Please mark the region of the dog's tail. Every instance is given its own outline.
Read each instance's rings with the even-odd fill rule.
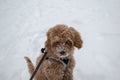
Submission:
[[[32,62],[28,57],[24,57],[27,63],[29,73],[30,73],[31,76],[34,71],[34,66]]]

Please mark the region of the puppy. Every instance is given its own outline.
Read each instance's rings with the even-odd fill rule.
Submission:
[[[73,80],[73,70],[75,66],[75,61],[73,55],[75,47],[79,49],[83,46],[82,45],[83,42],[79,33],[80,32],[78,32],[73,28],[63,24],[58,24],[60,25],[57,25],[49,29],[47,33],[47,39],[45,43],[45,47],[47,50],[47,54],[46,58],[43,62],[39,69],[34,78],[34,80]],[[29,72],[32,76],[32,74],[35,68],[33,64],[29,58],[27,57],[25,57],[26,62],[27,62]],[[37,59],[36,61],[36,65],[38,64],[43,55],[44,54],[40,54]]]

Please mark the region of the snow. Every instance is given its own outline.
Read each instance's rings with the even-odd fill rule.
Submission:
[[[120,41],[120,9],[119,11],[120,5],[120,0],[58,0],[5,0],[0,0],[0,80],[28,80],[29,76],[24,58],[24,56],[29,56],[32,60],[34,63],[36,58],[39,54],[41,48],[44,47],[44,43],[46,39],[46,33],[49,28],[57,24],[66,24],[75,28],[80,32],[83,40],[84,41],[83,48],[79,50],[76,49],[74,54],[76,61],[76,66],[74,70],[74,80],[120,80]]]

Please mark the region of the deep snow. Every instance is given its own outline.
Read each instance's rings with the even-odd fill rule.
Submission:
[[[39,53],[41,48],[44,47],[44,43],[46,39],[46,33],[49,28],[59,23],[66,24],[75,28],[80,32],[84,42],[83,48],[79,50],[76,49],[75,52],[76,66],[74,70],[74,80],[120,80],[120,25],[120,0],[0,0],[0,80],[28,80],[29,76],[24,58],[24,56],[29,56],[32,60],[34,62]]]

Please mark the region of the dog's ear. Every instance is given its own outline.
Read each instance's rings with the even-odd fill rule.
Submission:
[[[52,47],[51,46],[51,42],[50,40],[51,38],[51,34],[50,36],[51,32],[51,27],[47,33],[46,32],[47,38],[47,39],[45,43],[45,47],[48,48]]]
[[[82,40],[79,32],[72,27],[69,28],[69,29],[71,32],[73,36],[72,38],[75,48],[76,46],[79,50],[82,46],[83,41]]]
[[[48,48],[52,47],[51,46],[50,41],[48,38],[45,43],[45,47]]]

